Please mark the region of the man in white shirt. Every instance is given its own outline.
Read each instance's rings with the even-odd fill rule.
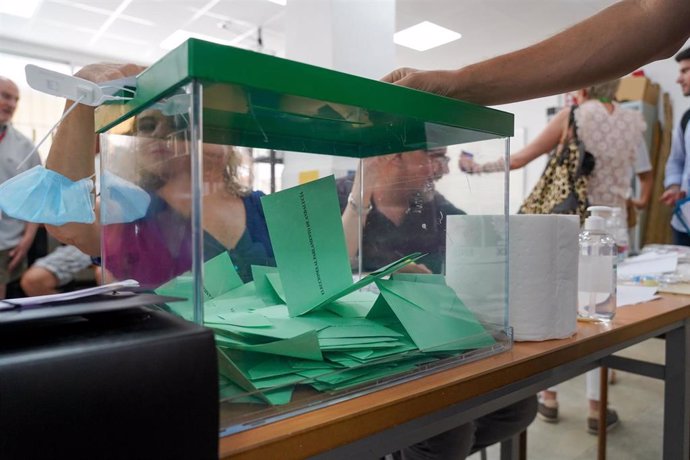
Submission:
[[[673,135],[671,151],[666,164],[664,185],[666,190],[659,200],[670,206],[674,206],[677,201],[685,197],[690,187],[690,161],[688,157],[690,150],[690,129],[687,125],[690,118],[690,109],[682,116],[680,124],[676,128]],[[681,86],[684,96],[690,96],[690,48],[687,48],[676,55],[675,59],[679,64],[679,76],[677,81]],[[671,221],[673,236],[673,243],[690,247],[690,222],[683,222],[678,216],[674,215]]]
[[[29,159],[19,168],[17,167],[33,149],[33,143],[16,129],[10,123],[16,109],[19,98],[19,90],[15,83],[4,77],[0,76],[0,183],[5,181],[41,163],[37,153],[33,153]],[[0,219],[0,299],[4,299],[6,295],[6,284],[19,278],[26,267],[26,255],[33,241],[38,225],[20,221],[3,215]]]

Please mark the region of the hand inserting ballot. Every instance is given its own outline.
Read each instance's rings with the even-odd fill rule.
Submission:
[[[481,172],[481,165],[474,161],[474,154],[463,150],[460,155],[458,164],[461,171],[471,174],[477,173]]]

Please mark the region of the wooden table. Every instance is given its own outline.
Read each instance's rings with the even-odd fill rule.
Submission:
[[[314,457],[344,459],[378,458],[389,452],[442,432],[524,398],[554,384],[562,382],[593,368],[603,365],[666,380],[665,390],[663,459],[688,459],[690,455],[688,430],[690,407],[690,296],[664,295],[661,299],[643,304],[620,308],[611,324],[593,323],[579,323],[577,334],[570,339],[516,343],[510,351],[436,373],[323,408],[221,438],[220,443],[220,457],[244,459],[284,459]],[[660,365],[614,356],[615,352],[661,334],[666,336],[666,364]],[[515,442],[506,442],[502,447],[502,457],[515,457],[517,446]]]

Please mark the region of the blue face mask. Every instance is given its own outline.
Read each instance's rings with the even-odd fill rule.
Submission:
[[[151,199],[148,193],[138,186],[108,171],[104,171],[101,180],[101,199],[100,204],[101,222],[104,224],[126,223],[135,221],[145,216],[150,203]]]
[[[40,166],[36,166],[0,184],[0,209],[5,214],[11,217],[28,222],[41,223],[58,226],[68,223],[93,223],[95,219],[93,196],[92,192],[94,187],[91,178],[85,178],[75,182],[60,174]]]

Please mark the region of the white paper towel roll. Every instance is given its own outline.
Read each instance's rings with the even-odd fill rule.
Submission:
[[[578,280],[578,250],[579,217],[560,215],[517,215],[510,217],[509,271],[510,283],[510,323],[513,327],[515,340],[542,340],[569,337],[576,332]]]
[[[579,219],[575,216],[555,215],[516,215],[509,217],[509,306],[507,316],[513,329],[515,341],[534,341],[570,337],[576,330]],[[504,238],[503,216],[448,216],[447,230],[446,275],[448,284],[455,289],[460,299],[484,321],[495,323],[507,315],[503,309],[505,294],[505,256],[501,259],[499,252]],[[494,249],[487,242],[496,241]]]
[[[507,295],[507,267],[506,222],[504,216],[448,215],[447,220],[446,247],[446,283],[455,290],[458,296],[480,321],[502,330],[508,328]]]

